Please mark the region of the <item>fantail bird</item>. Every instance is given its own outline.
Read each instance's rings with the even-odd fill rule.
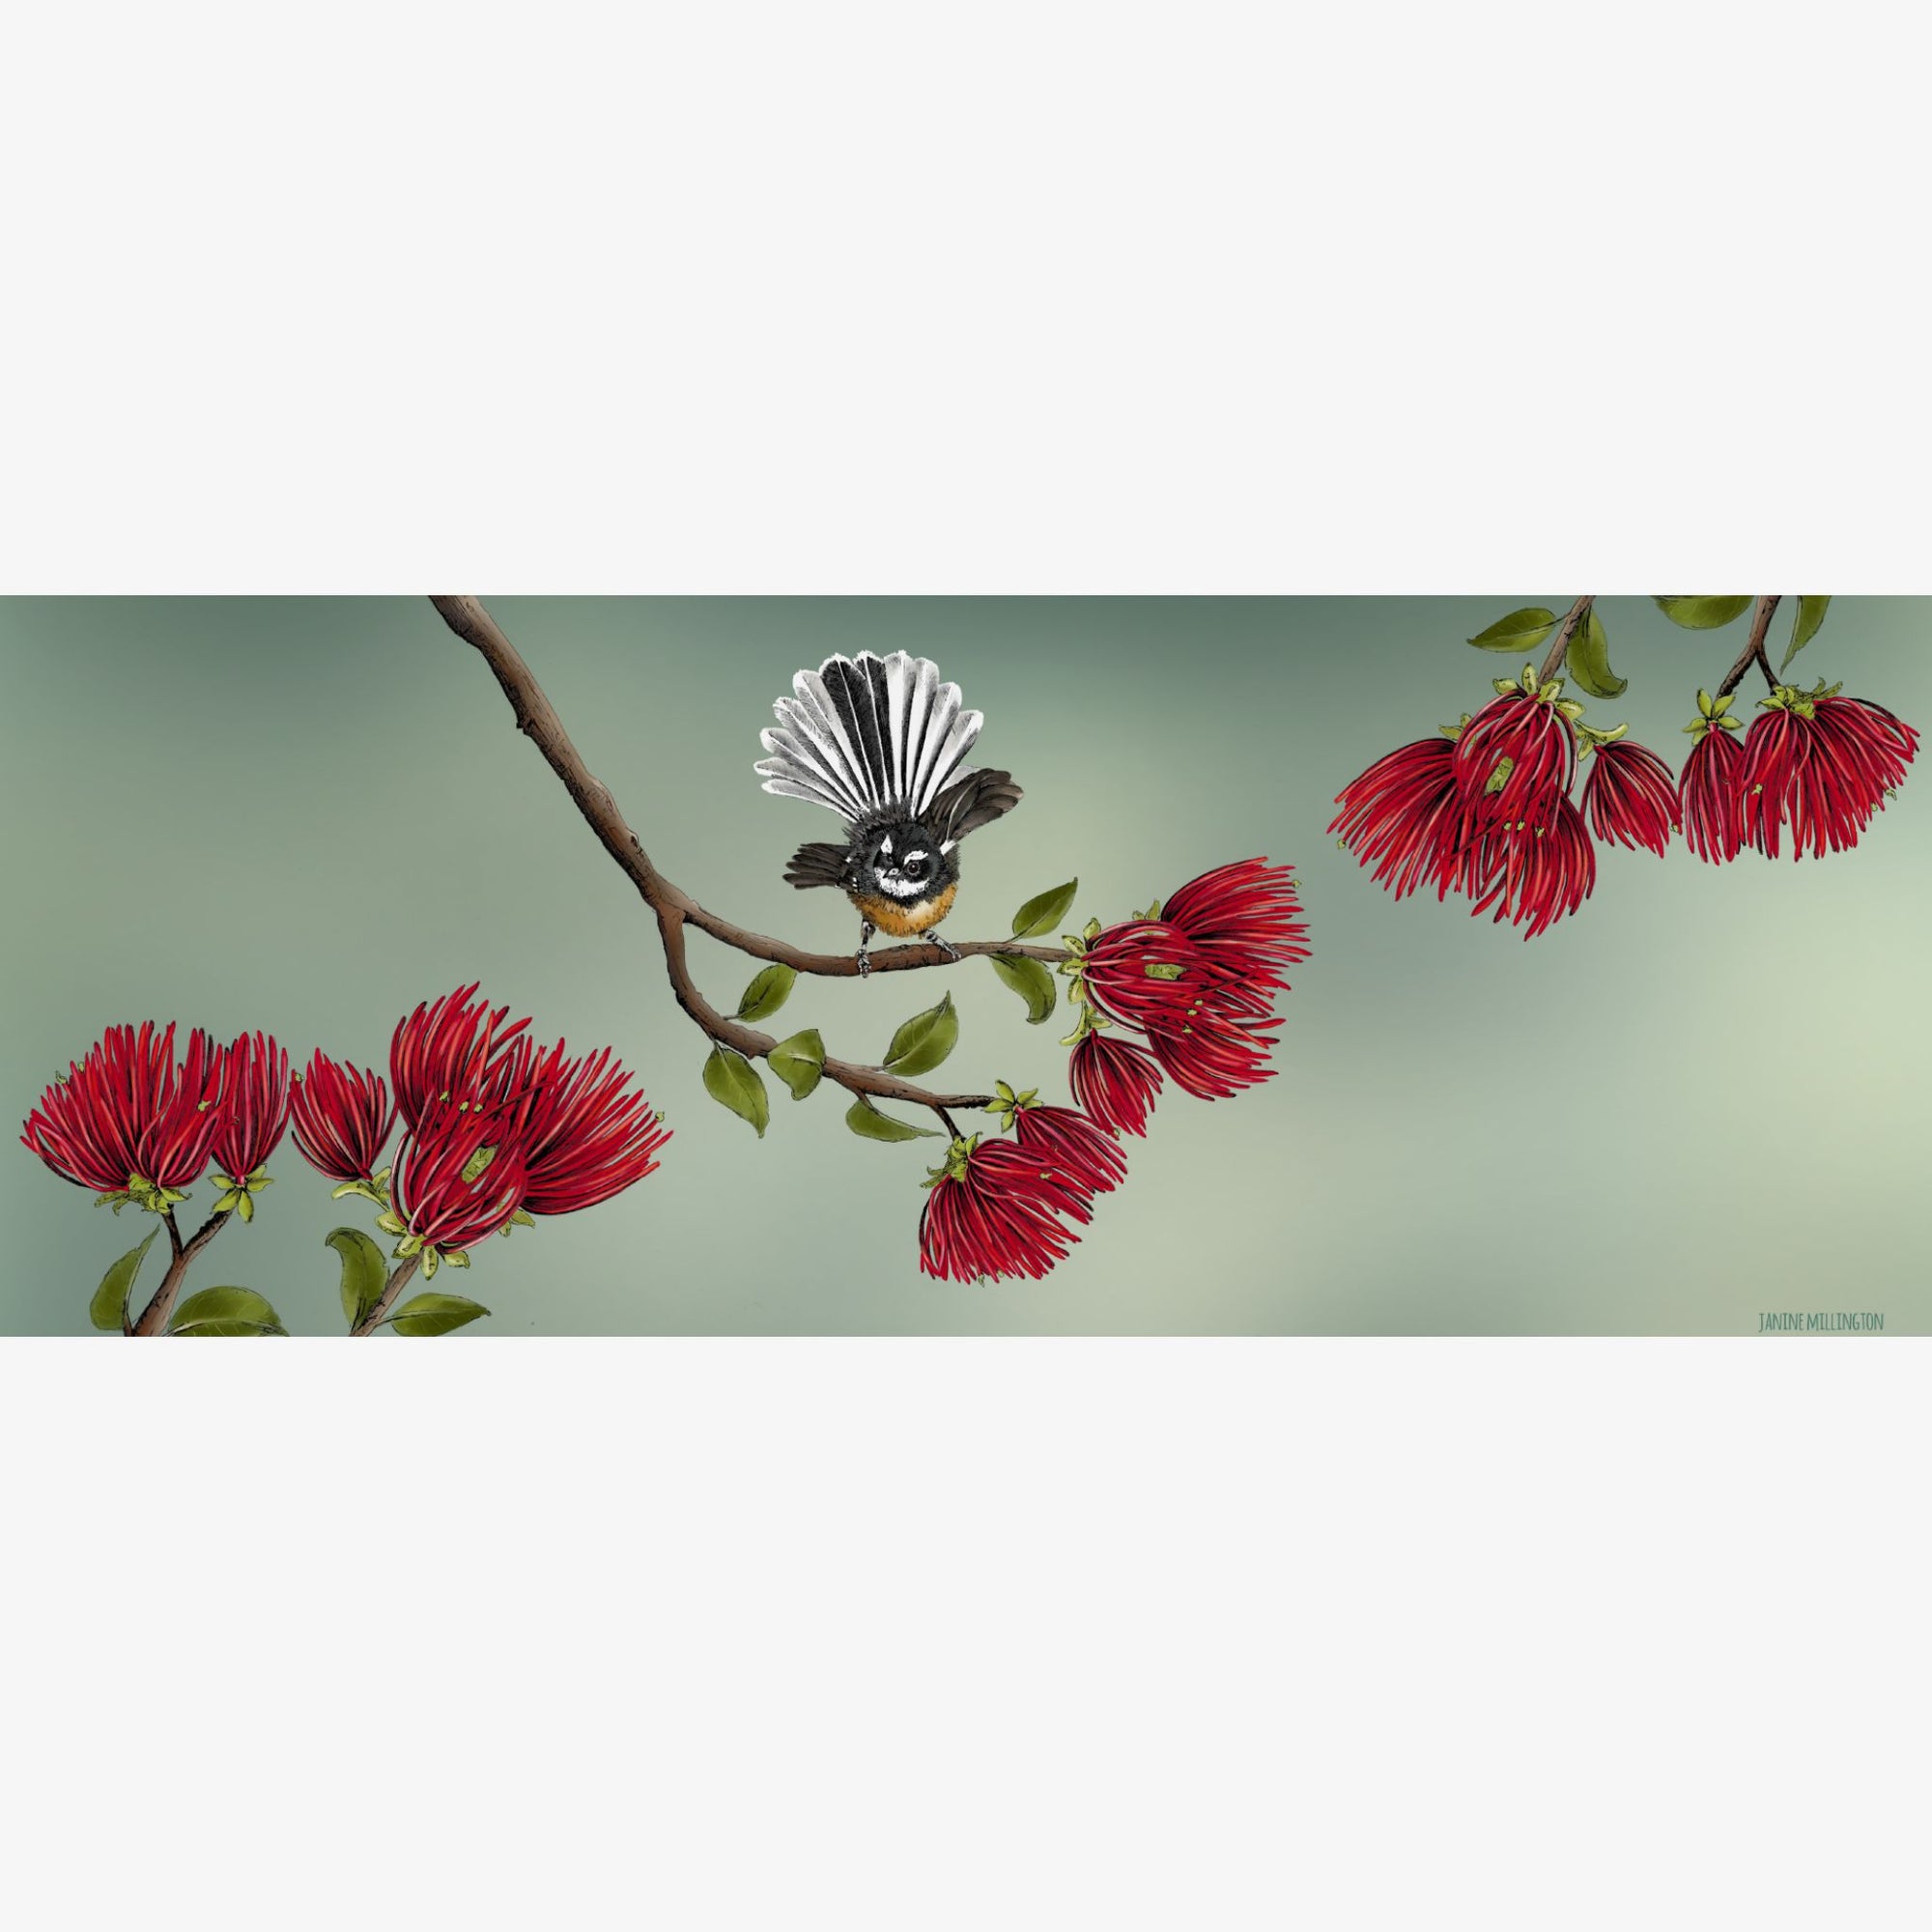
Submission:
[[[837,812],[848,825],[847,843],[807,842],[792,857],[783,877],[796,888],[836,887],[844,891],[863,921],[856,964],[862,976],[870,970],[867,947],[876,930],[900,939],[923,934],[951,957],[959,956],[935,930],[953,905],[959,879],[957,845],[968,834],[1013,810],[1023,794],[1006,770],[957,770],[981,729],[982,714],[962,710],[959,687],[940,681],[936,665],[899,650],[887,656],[829,657],[817,671],[801,670],[793,680],[794,696],[774,703],[779,725],[760,734],[769,756],[754,765],[768,792],[819,804]]]

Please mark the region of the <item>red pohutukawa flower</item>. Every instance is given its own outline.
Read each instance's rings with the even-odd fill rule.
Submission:
[[[1696,694],[1700,716],[1685,728],[1695,739],[1679,776],[1680,815],[1686,842],[1695,856],[1708,863],[1727,863],[1737,857],[1745,842],[1741,783],[1742,747],[1731,734],[1741,729],[1740,722],[1728,714],[1734,698],[1728,693],[1715,698],[1702,689]]]
[[[1003,1080],[997,1083],[997,1097],[990,1110],[999,1121],[1002,1132],[1012,1131],[1015,1145],[1085,1196],[1111,1191],[1125,1178],[1126,1159],[1113,1139],[1081,1111],[1038,1102],[1036,1089],[1017,1094]]]
[[[1330,828],[1398,900],[1431,882],[1444,897],[1453,877],[1455,859],[1467,838],[1469,814],[1457,778],[1455,742],[1440,735],[1404,745],[1376,762],[1345,788],[1336,801],[1343,809]]]
[[[473,1106],[463,1100],[434,1100],[398,1150],[391,1184],[394,1223],[400,1223],[403,1237],[397,1252],[406,1257],[428,1250],[453,1260],[476,1242],[499,1231],[519,1208],[526,1181],[524,1136],[531,1098],[526,1094],[506,1105]]]
[[[1094,1022],[1088,1009],[1083,1009],[1084,1029],[1076,1037],[1069,1060],[1068,1076],[1074,1098],[1087,1115],[1108,1131],[1145,1136],[1147,1123],[1163,1080],[1159,1065],[1146,1049],[1116,1034],[1106,1022]]]
[[[1591,832],[1601,840],[1664,855],[1680,820],[1676,780],[1662,757],[1621,735],[1593,741],[1593,753],[1583,794],[1583,811]]]
[[[1558,919],[1576,913],[1593,889],[1596,875],[1595,852],[1580,813],[1566,794],[1559,794],[1548,822],[1519,821],[1484,829],[1465,850],[1459,883],[1472,902],[1472,915],[1495,906],[1494,921],[1523,925],[1525,939],[1539,936]]]
[[[1520,681],[1496,680],[1497,697],[1435,740],[1415,741],[1379,759],[1343,788],[1330,830],[1397,899],[1433,885],[1439,901],[1453,892],[1470,899],[1472,912],[1518,924],[1532,939],[1579,908],[1595,887],[1596,856],[1591,837],[1662,853],[1680,817],[1675,783],[1663,759],[1615,731],[1600,732],[1578,723],[1582,706],[1563,696],[1561,680],[1541,681],[1527,665]],[[1579,809],[1573,795],[1581,738],[1592,763]]]
[[[345,1186],[371,1181],[397,1116],[384,1080],[375,1071],[338,1064],[317,1049],[304,1074],[296,1077],[292,1094],[292,1132],[298,1151],[315,1169]]]
[[[1768,857],[1779,857],[1783,832],[1790,833],[1792,857],[1850,849],[1903,779],[1916,751],[1918,733],[1882,707],[1844,697],[1821,685],[1809,692],[1779,684],[1765,699],[1745,742],[1739,776],[1745,838]]]
[[[669,1135],[640,1091],[628,1091],[632,1077],[607,1047],[592,1058],[566,1060],[561,1041],[534,1069],[532,1105],[525,1137],[526,1180],[520,1208],[532,1215],[555,1215],[597,1206],[654,1172]]]
[[[225,1120],[222,1104],[227,1056],[200,1028],[191,1031],[183,1060],[174,1059],[176,1026],[110,1027],[82,1061],[50,1085],[24,1125],[22,1141],[56,1173],[117,1203],[132,1200],[158,1212],[172,1206],[204,1171]]]
[[[669,1134],[611,1050],[573,1059],[561,1040],[546,1051],[533,1046],[527,1018],[510,1021],[508,1008],[491,1009],[473,983],[433,1003],[421,1004],[398,1025],[391,1044],[391,1071],[406,1130],[390,1182],[393,1202],[379,1225],[405,1237],[398,1254],[424,1253],[426,1272],[491,1233],[602,1204],[655,1171]],[[319,1124],[317,1154],[360,1168],[345,1187],[383,1199],[383,1177],[368,1168],[387,1128],[375,1132],[383,1086],[369,1074],[355,1092],[334,1095],[335,1119]],[[468,1145],[465,1160],[455,1161],[448,1150]]]
[[[224,1122],[213,1144],[213,1156],[222,1171],[218,1180],[223,1190],[215,1204],[217,1213],[238,1209],[244,1221],[252,1220],[255,1195],[272,1182],[264,1168],[287,1129],[292,1102],[288,1054],[269,1035],[241,1036],[228,1048]]]
[[[945,1165],[933,1172],[921,1223],[921,1270],[931,1277],[964,1282],[1018,1275],[1039,1280],[1064,1257],[1076,1237],[1059,1217],[1064,1213],[1084,1224],[1090,1217],[1090,1197],[1018,1146],[973,1137],[953,1141]]]
[[[1292,870],[1258,859],[1227,865],[1185,884],[1165,904],[1109,928],[1093,924],[1073,943],[1071,963],[1083,1010],[1075,1050],[1094,1037],[1093,1013],[1138,1029],[1146,1048],[1164,1072],[1200,1097],[1225,1097],[1272,1075],[1264,1058],[1279,1037],[1264,1030],[1276,1024],[1272,996],[1288,989],[1287,969],[1309,955]],[[1133,1079],[1142,1071],[1113,1048],[1088,1048],[1082,1073],[1099,1085],[1102,1066]],[[1134,1114],[1131,1095],[1122,1091],[1108,1097]],[[1143,1130],[1147,1107],[1142,1105],[1133,1131]]]
[[[1544,687],[1526,668],[1524,682],[1513,686],[1498,682],[1498,695],[1460,730],[1454,746],[1454,768],[1459,791],[1464,802],[1499,821],[1542,823],[1554,810],[1554,800],[1568,793],[1577,758],[1572,719],[1578,707],[1561,697],[1560,680]]]
[[[431,1102],[446,1095],[455,1099],[499,1097],[527,1074],[530,1049],[525,1037],[531,1023],[527,1017],[507,1026],[508,1007],[491,1012],[487,1001],[473,1000],[479,985],[474,981],[434,1003],[421,1004],[397,1026],[391,1041],[390,1069],[398,1109],[407,1126],[413,1127]]]

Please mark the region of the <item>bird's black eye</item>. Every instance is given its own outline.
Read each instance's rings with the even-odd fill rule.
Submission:
[[[908,878],[915,881],[923,880],[926,876],[929,862],[924,857],[912,857],[905,864],[905,873]]]

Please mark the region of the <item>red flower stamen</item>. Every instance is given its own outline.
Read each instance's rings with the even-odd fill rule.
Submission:
[[[270,1035],[259,1033],[239,1037],[227,1048],[227,1087],[223,1124],[213,1145],[213,1156],[227,1175],[241,1180],[254,1175],[265,1166],[287,1129],[291,1111],[290,1058]]]
[[[508,1007],[490,1011],[487,1001],[472,1001],[478,987],[474,981],[432,1004],[423,1004],[398,1024],[391,1041],[390,1069],[398,1109],[407,1126],[413,1127],[431,1103],[442,1098],[501,1100],[528,1076],[531,1054],[526,1034],[530,1024],[528,1017],[506,1026]]]
[[[1597,744],[1585,784],[1582,809],[1590,829],[1598,839],[1664,855],[1680,818],[1676,779],[1663,759],[1646,748],[1626,738]]]
[[[1114,1139],[1079,1110],[1029,1102],[1014,1106],[1010,1115],[1016,1146],[1047,1169],[1058,1173],[1089,1196],[1114,1190],[1126,1176],[1126,1159]]]
[[[1109,1131],[1146,1136],[1146,1125],[1164,1079],[1158,1065],[1144,1048],[1111,1029],[1085,1031],[1073,1046],[1067,1071],[1074,1097],[1086,1114]]]
[[[528,1097],[504,1106],[473,1106],[462,1101],[436,1101],[405,1138],[397,1153],[391,1184],[393,1207],[415,1246],[464,1250],[500,1230],[520,1207],[525,1180],[524,1152],[519,1141],[527,1123]]]
[[[370,1181],[397,1117],[385,1083],[377,1072],[336,1063],[317,1049],[306,1071],[294,1082],[291,1099],[292,1134],[298,1151],[314,1168],[338,1182]]]
[[[533,1079],[534,1096],[525,1136],[526,1179],[521,1205],[529,1214],[554,1215],[581,1210],[607,1201],[658,1169],[660,1152],[670,1137],[640,1092],[627,1092],[633,1077],[607,1048],[587,1059],[565,1060],[561,1041],[538,1066]]]
[[[83,1059],[47,1089],[23,1126],[22,1142],[62,1178],[103,1194],[127,1192],[132,1177],[171,1192],[189,1186],[206,1169],[215,1138],[223,1126],[224,1052],[200,1028],[191,1031],[183,1061],[174,1059],[175,1024],[110,1027]]]
[[[1040,1279],[1066,1254],[1076,1237],[1057,1216],[1064,1211],[1084,1222],[1088,1216],[1084,1199],[1041,1167],[1037,1157],[1010,1144],[954,1142],[948,1163],[931,1185],[921,1220],[921,1270],[931,1277],[964,1282],[1011,1276]]]

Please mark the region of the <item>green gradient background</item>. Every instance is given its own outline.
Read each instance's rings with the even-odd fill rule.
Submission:
[[[1932,1330],[1923,1204],[1932,1035],[1922,982],[1932,922],[1932,818],[1920,776],[1853,854],[1792,866],[1607,853],[1585,912],[1531,945],[1451,905],[1390,902],[1324,833],[1338,785],[1382,752],[1473,707],[1514,664],[1461,641],[1530,593],[1479,598],[1304,600],[491,599],[580,743],[668,875],[739,921],[834,950],[856,936],[843,902],[781,884],[794,843],[832,832],[830,815],[763,794],[750,768],[772,698],[831,650],[906,647],[934,657],[988,719],[979,754],[1020,777],[1025,808],[970,843],[955,936],[998,935],[1022,897],[1078,872],[1078,917],[1118,918],[1217,862],[1263,852],[1299,867],[1316,948],[1289,1001],[1278,1080],[1211,1107],[1172,1093],[1083,1242],[1047,1281],[954,1287],[916,1272],[916,1226],[930,1144],[874,1147],[846,1133],[834,1089],[796,1105],[779,1090],[763,1143],[702,1094],[700,1039],[670,1000],[649,919],[511,718],[490,674],[420,600],[0,600],[0,846],[6,892],[0,1091],[12,1121],[112,1021],[171,1017],[382,1064],[399,1012],[469,978],[575,1046],[613,1042],[676,1130],[662,1171],[617,1202],[480,1250],[466,1286],[497,1312],[481,1332],[1755,1332],[1759,1310],[1881,1310],[1889,1333]],[[875,1057],[898,1020],[950,986],[964,1023],[948,1080],[1064,1086],[1059,1024],[1033,1030],[989,969],[975,961],[938,977],[800,984],[782,1017],[855,1058]],[[15,1145],[0,1158],[0,1331],[74,1333],[105,1264],[137,1237]],[[298,1333],[340,1327],[327,1229],[350,1217],[288,1148],[255,1225],[224,1232],[191,1283],[257,1286]],[[1626,698],[1591,712],[1678,757],[1694,686],[1716,681],[1742,635],[1680,633],[1640,597],[1604,602]],[[1932,602],[1843,598],[1801,664],[1925,725],[1932,718]],[[694,935],[699,978],[728,1007],[753,965]]]

